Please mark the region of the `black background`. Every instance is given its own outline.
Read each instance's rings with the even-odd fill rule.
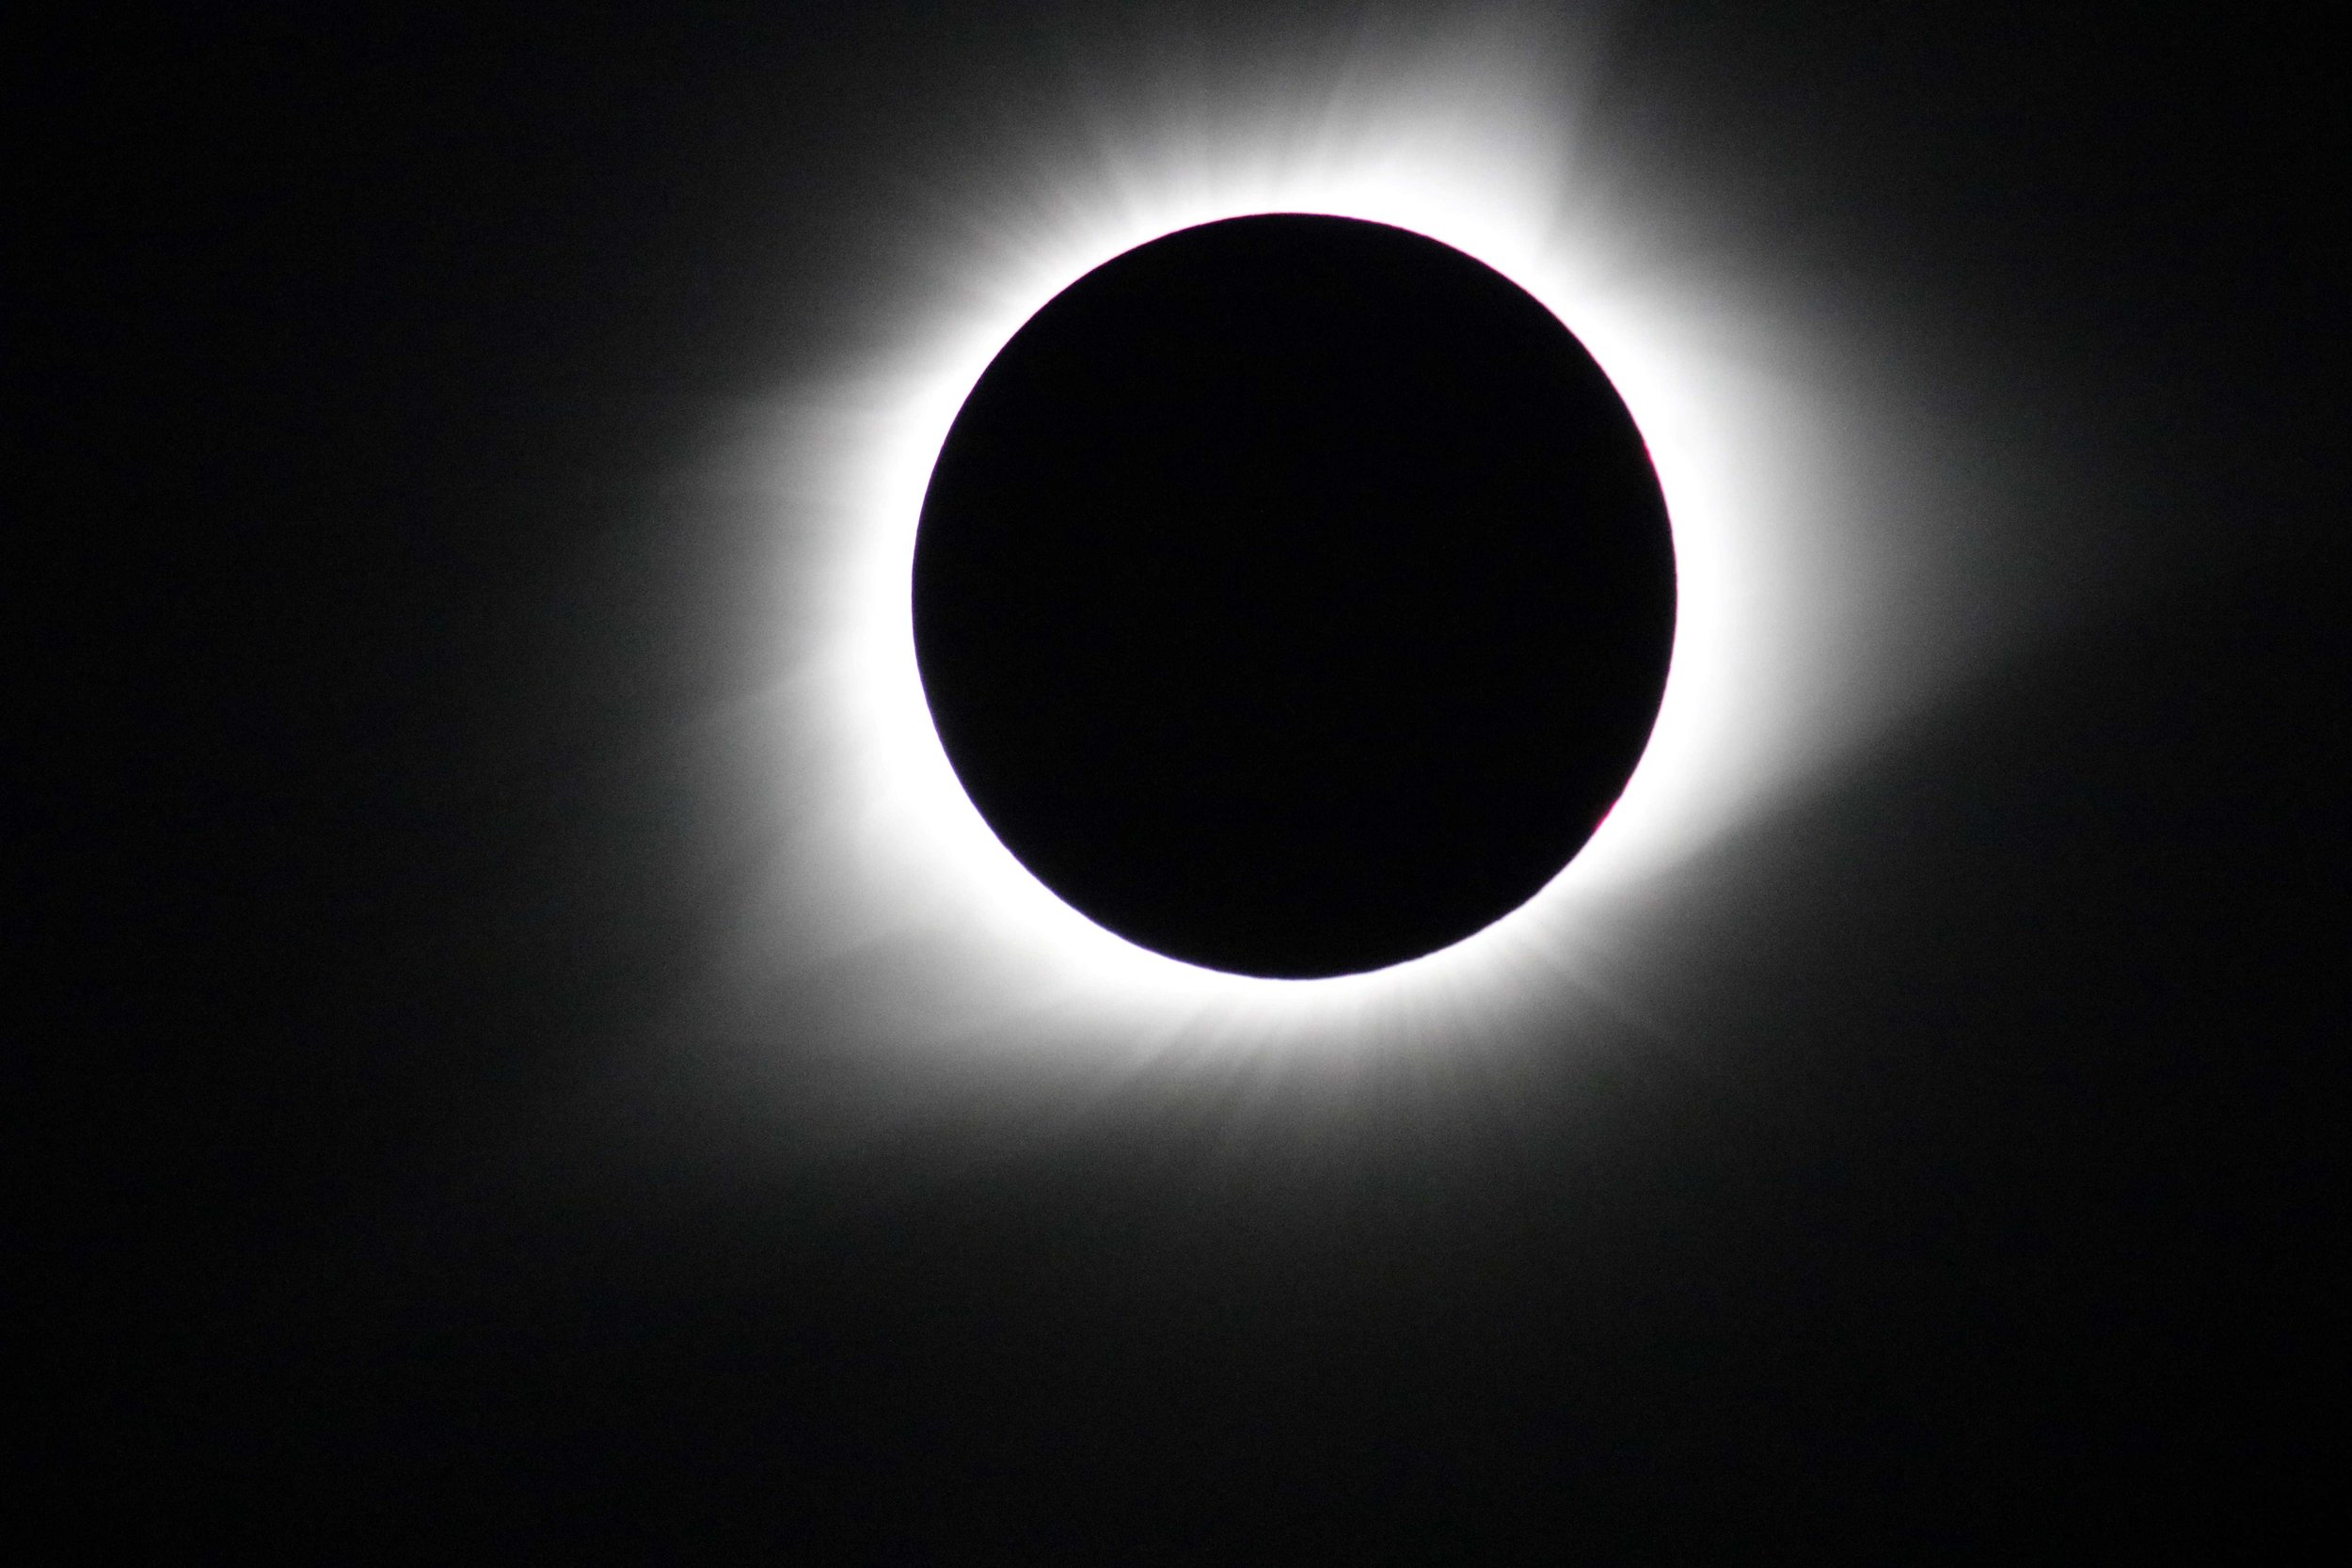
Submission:
[[[1743,840],[1668,1042],[1436,1108],[1402,1089],[1343,1117],[1229,1085],[1106,1101],[1008,1135],[958,1123],[710,1175],[643,1042],[705,958],[731,872],[696,855],[697,772],[674,757],[676,718],[730,697],[758,601],[739,520],[663,503],[711,419],[856,347],[828,302],[891,249],[940,150],[1048,96],[1050,65],[1106,35],[1098,15],[774,7],[540,27],[498,10],[116,12],[20,56],[18,387],[16,869],[27,884],[19,1291],[46,1402],[23,1486],[90,1537],[336,1558],[437,1537],[709,1559],[823,1533],[850,1559],[1090,1540],[1105,1555],[1388,1556],[1865,1549],[1969,1555],[2078,1531],[2254,1543],[2306,1517],[2320,1495],[2322,1057],[2340,992],[2337,294],[2327,221],[2342,165],[2314,42],[2210,12],[1975,6],[1624,6],[1612,14],[1602,105],[1670,166],[1722,168],[1735,229],[1906,300],[1907,360],[1952,368],[1952,407],[2051,409],[2102,442],[2102,480],[2033,499],[2047,571],[2097,580],[2097,602]]]

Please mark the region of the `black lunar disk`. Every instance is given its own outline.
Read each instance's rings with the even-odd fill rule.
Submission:
[[[1309,978],[1370,971],[1444,948],[1512,911],[1561,872],[1615,800],[1645,745],[1666,681],[1677,599],[1664,501],[1639,430],[1605,375],[1566,327],[1525,292],[1480,261],[1409,230],[1337,217],[1275,214],[1184,229],[1119,256],[1070,286],[1022,326],[980,378],[946,437],[926,496],[913,570],[914,628],[922,680],[938,733],[968,796],[1009,849],[1054,892],[1098,924],[1156,952],[1219,971]]]

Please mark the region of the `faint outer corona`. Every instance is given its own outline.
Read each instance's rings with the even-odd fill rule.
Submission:
[[[1618,797],[1648,740],[1675,638],[1675,564],[1665,505],[1641,435],[1611,383],[1566,327],[1516,284],[1461,252],[1405,230],[1343,218],[1284,214],[1237,218],[1178,231],[1114,258],[1055,297],[1016,333],[979,379],[944,442],[922,508],[912,585],[916,657],[934,725],[961,785],[1003,845],[1051,891],[1102,927],[1168,958],[1235,974],[1304,979],[1376,970],[1448,947],[1515,911],[1567,865]]]

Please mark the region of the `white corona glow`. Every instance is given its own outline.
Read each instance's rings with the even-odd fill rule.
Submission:
[[[771,786],[781,847],[761,912],[744,927],[742,974],[832,965],[871,1036],[987,1055],[989,1046],[1069,1061],[1104,1054],[1166,1062],[1243,1052],[1454,1039],[1574,988],[1610,917],[1833,754],[1915,676],[1873,602],[1889,551],[1850,493],[1828,482],[1851,455],[1886,442],[1864,409],[1803,374],[1803,337],[1745,297],[1741,278],[1674,251],[1677,213],[1620,198],[1605,151],[1516,40],[1500,37],[1436,57],[1367,53],[1296,66],[1280,89],[1200,82],[1083,102],[1087,129],[971,153],[954,238],[930,240],[923,285],[869,289],[873,350],[788,408],[770,451],[785,673],[771,710],[779,762]],[[1678,573],[1678,619],[1670,676],[1651,741],[1619,802],[1584,850],[1534,901],[1454,947],[1375,974],[1303,982],[1238,977],[1171,961],[1095,927],[1040,883],[1000,844],[961,790],[934,733],[915,666],[909,595],[915,527],[936,453],[977,377],[1037,309],[1105,260],[1173,230],[1220,218],[1272,212],[1327,214],[1396,225],[1452,245],[1513,278],[1574,331],[1616,385],[1647,441],[1670,510]]]

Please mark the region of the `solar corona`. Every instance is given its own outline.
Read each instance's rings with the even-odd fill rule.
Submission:
[[[1137,90],[1037,100],[1022,135],[948,148],[923,210],[837,297],[845,345],[782,389],[745,449],[768,500],[773,678],[757,700],[764,762],[742,781],[766,849],[717,1001],[745,1039],[792,1037],[813,1006],[898,1085],[992,1063],[1059,1076],[1255,1056],[1342,1061],[1510,1041],[1529,1018],[1594,1006],[1618,1017],[1695,930],[1660,901],[1708,895],[1712,852],[1922,698],[1974,649],[1888,606],[1947,607],[1919,529],[1890,529],[1888,505],[1963,505],[1953,483],[1923,480],[1902,380],[1867,370],[1813,294],[1769,283],[1757,252],[1707,240],[1703,181],[1641,183],[1523,38],[1301,58],[1279,79],[1163,80],[1165,58],[1134,61]]]

